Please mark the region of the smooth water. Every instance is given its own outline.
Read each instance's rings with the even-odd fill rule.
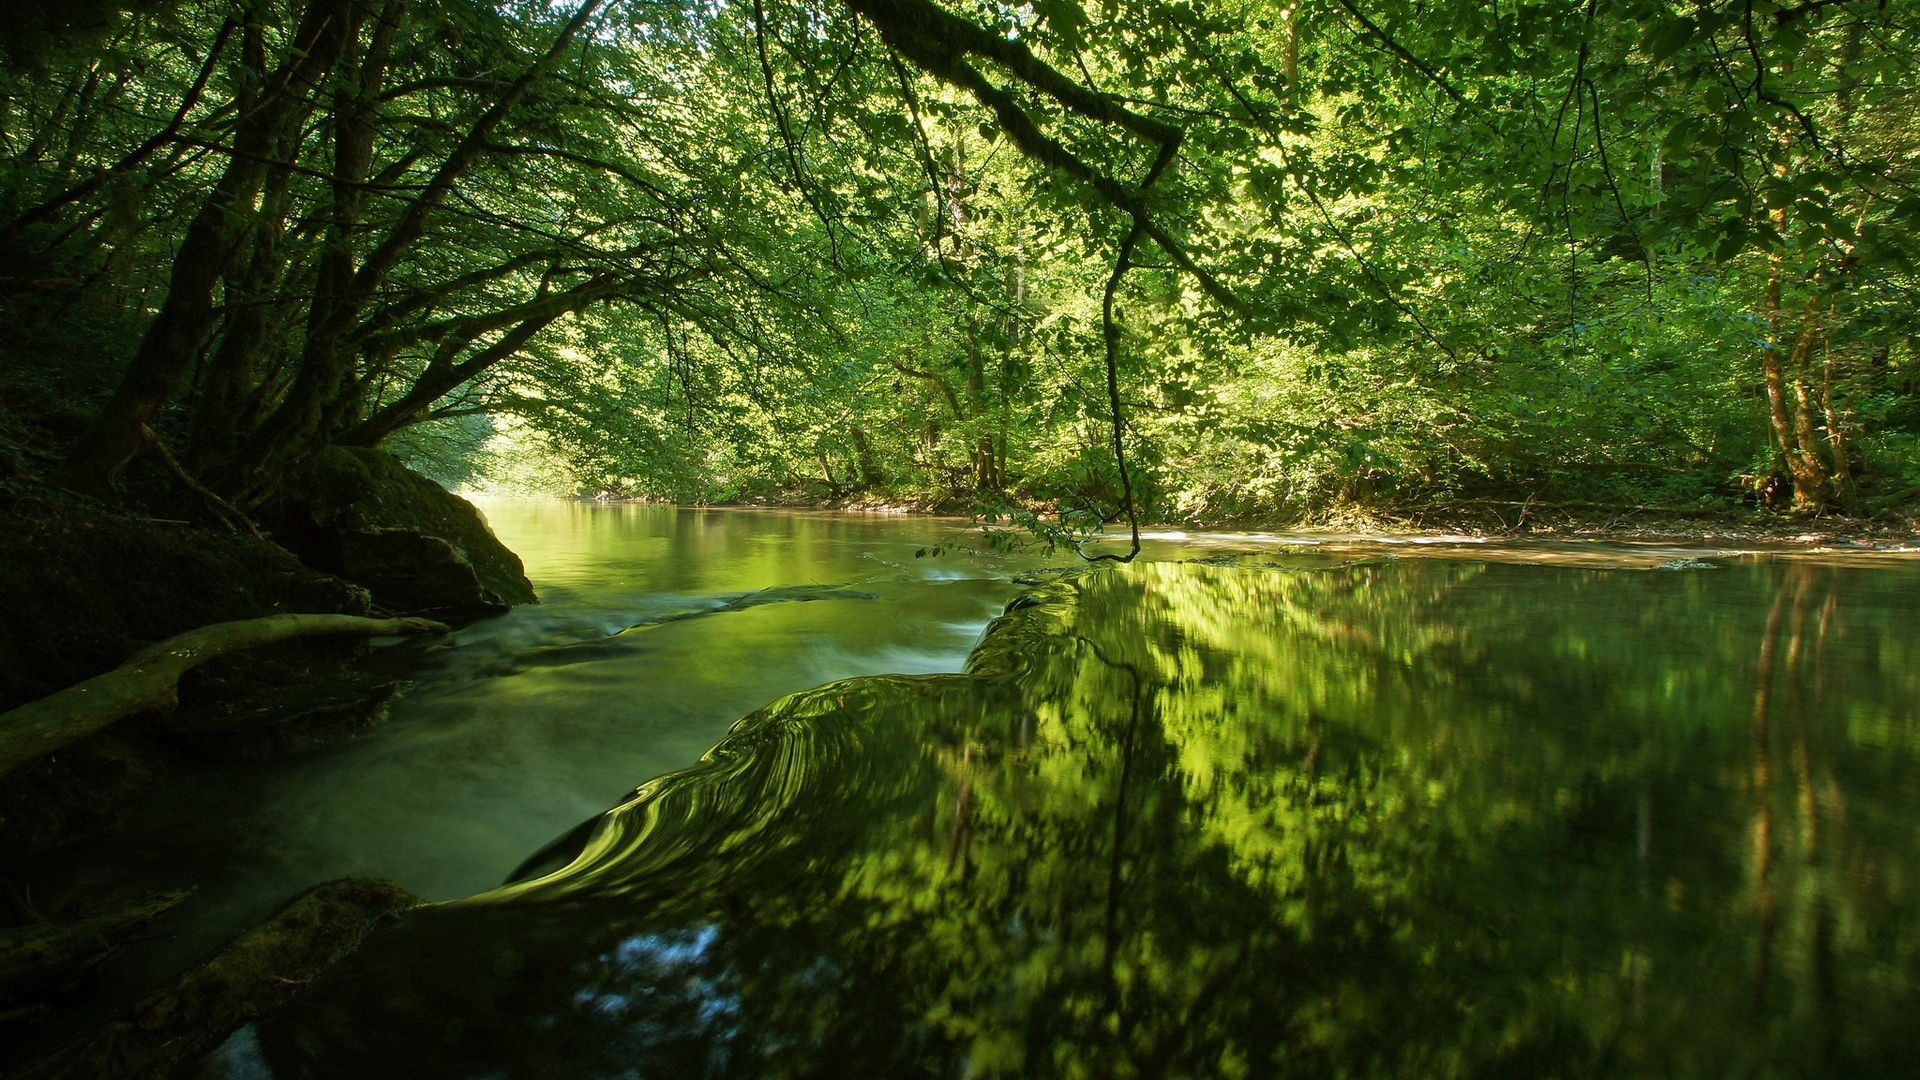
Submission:
[[[542,602],[467,626],[436,642],[392,645],[413,686],[394,700],[388,722],[335,751],[290,764],[235,767],[187,784],[169,785],[130,813],[124,834],[80,846],[35,871],[36,897],[47,903],[138,890],[192,889],[187,902],[155,926],[151,941],[117,955],[105,976],[118,1005],[140,999],[154,984],[314,883],[347,876],[386,876],[428,899],[446,900],[493,888],[537,848],[661,774],[692,765],[743,715],[782,695],[855,674],[959,670],[983,627],[1020,589],[1012,577],[1049,559],[994,552],[965,521],[897,516],[716,510],[557,501],[484,500],[480,503],[500,538],[523,557]]]
[[[1293,568],[1142,564],[1058,582],[996,624],[969,674],[856,680],[792,698],[746,721],[702,766],[651,782],[609,818],[574,865],[556,875],[420,912],[380,934],[278,1018],[244,1030],[210,1064],[215,1075],[520,1077],[785,1076],[1899,1077],[1920,1074],[1920,634],[1920,569],[1907,559],[1822,560],[1587,549],[1573,566],[1284,554]],[[921,584],[904,619],[959,628]],[[584,673],[527,666],[555,693],[591,684]],[[777,662],[728,651],[733,671]]]

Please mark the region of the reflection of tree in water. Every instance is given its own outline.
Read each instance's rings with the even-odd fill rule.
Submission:
[[[1794,1075],[1909,1068],[1915,948],[1911,801],[1913,648],[1897,628],[1850,615],[1844,578],[1808,565],[1668,576],[1446,564],[1388,564],[1303,573],[1144,565],[1087,576],[1003,621],[974,661],[974,676],[851,681],[788,701],[742,729],[703,771],[651,784],[569,873],[428,914],[376,944],[262,1040],[275,1060],[340,1072],[465,1017],[446,1047],[447,1070],[658,1075]]]
[[[1773,598],[1755,660],[1751,718],[1750,829],[1746,905],[1754,924],[1751,965],[1752,1011],[1769,1019],[1777,1036],[1799,1038],[1807,1061],[1854,1060],[1889,1076],[1918,1069],[1913,1059],[1861,1038],[1857,994],[1890,994],[1910,1012],[1920,1001],[1912,984],[1916,967],[1915,886],[1910,865],[1888,859],[1885,839],[1914,832],[1911,816],[1885,820],[1886,804],[1872,801],[1855,814],[1837,769],[1833,737],[1850,734],[1838,721],[1850,698],[1849,672],[1830,655],[1830,644],[1845,634],[1842,600],[1832,576],[1795,564]],[[1911,738],[1911,705],[1901,726]]]

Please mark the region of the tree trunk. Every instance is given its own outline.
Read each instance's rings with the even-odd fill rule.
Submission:
[[[354,269],[350,252],[342,250],[325,274],[308,328],[306,357],[287,398],[241,450],[241,468],[254,477],[251,487],[271,486],[273,472],[319,446],[335,433],[331,428],[347,419],[329,412],[348,393],[355,333],[367,304],[414,245],[426,235],[429,223],[474,163],[489,152],[489,141],[504,120],[558,65],[565,52],[607,0],[582,0],[544,53],[520,73],[469,128],[395,224]],[[343,220],[351,221],[357,214],[357,184],[336,198],[336,215],[351,208]],[[369,108],[374,94],[366,92],[361,101]],[[393,26],[384,22],[379,33],[390,34]],[[392,18],[399,5],[395,4],[383,18]],[[342,147],[352,143],[342,134]]]
[[[1833,499],[1832,470],[1820,453],[1805,372],[1806,361],[1820,321],[1821,295],[1817,292],[1810,298],[1792,348],[1783,351],[1780,343],[1787,329],[1779,309],[1779,283],[1777,275],[1768,284],[1768,319],[1774,331],[1763,349],[1762,366],[1773,434],[1779,443],[1793,489],[1792,504],[1795,511],[1816,512],[1827,507]]]
[[[372,107],[383,83],[389,53],[405,15],[405,0],[387,0],[364,54],[350,46],[341,57],[333,95],[331,199],[299,366],[285,400],[249,442],[235,483],[243,489],[254,486],[245,472],[266,467],[291,450],[291,458],[322,443],[327,434],[324,413],[351,375],[353,356],[345,337],[356,322],[368,291],[358,281],[354,237],[359,227],[366,179],[371,171],[374,135]],[[356,4],[347,26],[348,39],[357,45],[366,11]]]
[[[1762,369],[1772,431],[1780,447],[1792,486],[1792,508],[1800,512],[1816,512],[1827,507],[1833,498],[1830,473],[1817,445],[1805,372],[1806,359],[1821,322],[1823,298],[1818,283],[1814,283],[1798,326],[1789,328],[1782,306],[1786,258],[1777,250],[1770,256],[1769,271],[1763,294],[1763,313],[1770,331],[1762,350]],[[1783,206],[1769,212],[1775,232],[1784,238],[1788,228],[1788,210]],[[1781,159],[1776,171],[1784,177],[1788,172],[1792,139],[1782,138]],[[1791,339],[1792,348],[1782,348]]]
[[[223,287],[227,311],[218,346],[201,366],[191,393],[191,425],[185,457],[198,472],[224,459],[234,449],[263,358],[275,340],[269,324],[286,315],[284,299],[278,311],[270,303],[288,262],[281,249],[291,197],[293,173],[284,170],[270,178],[263,188],[257,224],[244,257],[235,259]],[[282,155],[291,158],[292,147],[285,147]]]
[[[886,479],[877,462],[869,436],[863,428],[856,424],[849,427],[849,431],[855,450],[859,482],[863,489],[869,493],[883,491],[886,485]]]
[[[273,162],[272,153],[298,125],[308,93],[335,64],[344,45],[344,16],[353,0],[311,0],[284,60],[238,125],[232,160],[186,231],[173,262],[167,297],[147,332],[118,388],[67,462],[68,481],[75,489],[110,495],[122,470],[142,446],[140,428],[154,420],[162,406],[177,392],[219,316],[213,295],[234,249],[254,215],[254,202]]]

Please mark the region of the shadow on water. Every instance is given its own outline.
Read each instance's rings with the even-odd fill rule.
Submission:
[[[999,621],[965,675],[861,678],[791,697],[748,718],[696,768],[651,781],[605,819],[563,871],[419,913],[372,940],[281,1017],[242,1032],[208,1066],[215,1075],[674,1076],[1914,1076],[1920,947],[1920,731],[1920,642],[1908,630],[1920,576],[1788,562],[1729,565],[1713,573],[1658,574],[1435,561],[1393,561],[1301,571],[1145,564],[1055,583]]]

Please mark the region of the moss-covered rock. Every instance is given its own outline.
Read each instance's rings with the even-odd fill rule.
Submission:
[[[11,709],[116,667],[141,647],[206,624],[289,612],[367,614],[371,603],[368,591],[308,567],[272,543],[125,512],[46,488],[17,486],[0,506],[0,671],[0,711]],[[378,720],[393,680],[339,674],[365,647],[360,641],[309,639],[221,658],[189,674],[181,683],[179,710],[131,718],[11,773],[0,787],[0,862],[115,821],[130,795],[189,766],[307,748]]]
[[[379,605],[402,613],[428,613],[442,617],[467,617],[498,613],[515,604],[534,602],[535,596],[518,557],[498,541],[477,509],[379,450],[338,447],[320,453],[285,489],[288,493],[262,515],[278,539],[309,565],[366,587]]]
[[[243,1025],[281,1006],[322,971],[353,951],[374,927],[424,902],[389,880],[349,879],[322,884],[298,896],[270,918],[238,936],[141,1005],[132,1017],[109,1023],[24,1069],[20,1075],[37,1078],[156,1078],[196,1074],[195,1063]]]
[[[40,491],[0,511],[0,610],[8,614],[0,623],[0,712],[115,667],[140,646],[210,623],[287,612],[367,614],[369,594],[336,577],[314,571],[282,549],[252,539],[119,512],[91,502]],[[322,646],[338,653],[338,642]]]

